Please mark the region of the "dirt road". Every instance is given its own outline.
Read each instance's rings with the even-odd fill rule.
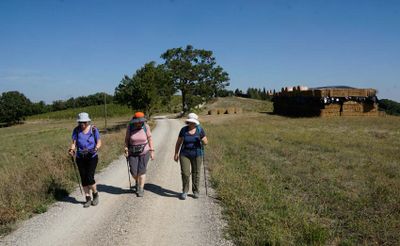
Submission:
[[[232,245],[222,238],[222,231],[223,223],[220,218],[220,209],[212,198],[205,196],[204,187],[201,191],[201,198],[196,200],[191,197],[184,201],[177,199],[181,188],[180,169],[178,164],[172,160],[176,138],[183,123],[177,120],[158,119],[157,128],[152,132],[156,151],[156,159],[149,162],[144,198],[137,197],[129,189],[128,175],[126,161],[122,156],[96,177],[100,194],[100,203],[97,207],[83,208],[81,203],[83,199],[78,189],[62,202],[58,202],[45,213],[35,216],[21,225],[18,230],[0,240],[0,245],[143,245]]]

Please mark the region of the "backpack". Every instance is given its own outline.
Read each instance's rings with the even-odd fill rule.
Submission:
[[[147,130],[147,126],[146,128],[145,123],[142,124],[142,129],[143,129],[147,137],[148,140]],[[131,135],[134,130],[133,127],[129,124],[129,129]]]
[[[89,137],[89,139],[92,135],[93,136],[95,141],[95,145],[97,145],[97,138],[95,132],[97,128],[95,125],[91,125],[91,133]],[[78,138],[79,130],[79,126],[76,126],[73,131],[73,134],[77,136],[75,137]]]

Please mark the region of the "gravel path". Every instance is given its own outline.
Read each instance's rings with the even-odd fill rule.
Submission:
[[[152,132],[156,151],[155,160],[149,162],[144,198],[140,198],[129,191],[129,187],[126,160],[122,157],[114,162],[96,177],[100,194],[100,203],[97,207],[83,208],[81,203],[83,199],[78,189],[62,202],[57,202],[45,213],[34,217],[22,223],[16,231],[4,238],[0,238],[0,245],[160,245],[233,245],[228,241],[224,240],[222,236],[223,221],[221,219],[220,208],[212,197],[205,197],[204,187],[200,192],[201,197],[197,200],[190,197],[184,201],[179,200],[178,196],[181,189],[180,169],[178,164],[173,161],[173,155],[175,143],[178,133],[183,124],[180,120],[158,119],[157,128]],[[213,191],[209,188],[209,193],[213,196]]]

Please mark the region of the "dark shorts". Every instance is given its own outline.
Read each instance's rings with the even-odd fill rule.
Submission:
[[[146,154],[138,156],[129,156],[129,161],[130,171],[133,177],[134,176],[138,176],[142,175],[146,173],[147,165],[148,162],[150,157],[150,153],[148,151]]]
[[[76,160],[80,175],[82,183],[82,186],[87,186],[95,184],[95,181],[94,176],[98,161],[98,157],[97,155],[93,157],[86,156],[88,157],[86,157],[76,158]]]

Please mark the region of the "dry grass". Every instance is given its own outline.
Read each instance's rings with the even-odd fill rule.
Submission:
[[[233,116],[203,117],[210,144],[207,148],[206,160],[212,173],[212,181],[216,188],[225,209],[224,213],[229,222],[229,233],[238,245],[276,245],[283,244],[324,245],[381,244],[396,245],[400,244],[400,168],[399,117],[371,118],[299,118],[295,119],[265,114],[253,113]]]
[[[273,106],[272,102],[268,101],[264,101],[252,99],[237,97],[226,97],[222,98],[218,98],[213,102],[207,105],[202,109],[206,110],[201,114],[205,115],[208,110],[223,108],[221,109],[234,108],[239,108],[243,109],[244,112],[272,112],[273,110]]]

